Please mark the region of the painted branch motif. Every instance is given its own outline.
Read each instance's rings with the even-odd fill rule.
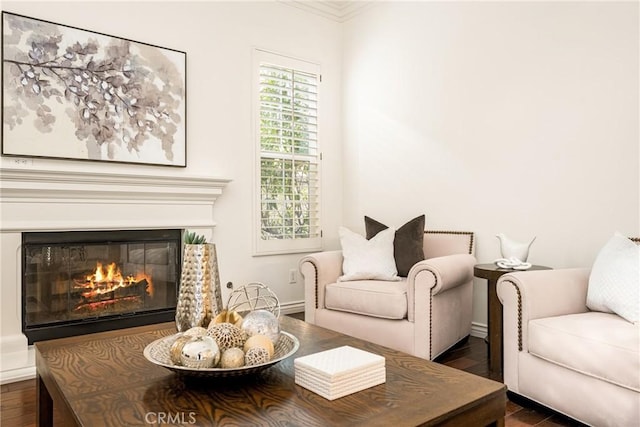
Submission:
[[[4,78],[3,125],[7,138],[11,138],[11,132],[23,126],[35,128],[34,138],[47,139],[50,144],[59,144],[57,131],[70,128],[75,136],[75,153],[61,157],[75,157],[99,160],[119,160],[166,164],[184,165],[184,54],[128,40],[101,35],[42,21],[3,13],[3,72]]]

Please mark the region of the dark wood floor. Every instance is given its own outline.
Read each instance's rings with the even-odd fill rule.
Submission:
[[[0,389],[0,426],[15,427],[30,427],[35,426],[36,396],[35,391],[35,379],[2,385]],[[506,410],[507,414],[505,421],[506,427],[535,426],[545,427],[558,426],[581,426],[581,424],[531,402],[510,395]],[[436,361],[440,363],[484,377],[489,378],[488,357],[487,345],[483,339],[471,337],[439,357]]]
[[[577,427],[583,427],[583,424],[569,418],[521,397],[508,393],[509,400],[507,401],[505,427],[522,427],[529,426],[550,427],[554,426]],[[488,348],[483,338],[470,337],[435,360],[437,362],[487,378],[491,378],[489,371]]]

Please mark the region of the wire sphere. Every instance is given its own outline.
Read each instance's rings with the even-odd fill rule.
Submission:
[[[243,316],[250,312],[260,309],[267,310],[279,318],[280,312],[280,303],[276,295],[265,285],[259,282],[252,282],[235,290],[230,294],[227,305],[227,311],[234,311]]]

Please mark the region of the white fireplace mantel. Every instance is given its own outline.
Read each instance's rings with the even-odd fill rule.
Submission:
[[[0,200],[2,204],[2,232],[46,229],[51,230],[95,229],[164,228],[170,224],[188,227],[215,227],[212,205],[230,180],[222,178],[97,173],[9,169],[3,169],[0,173]]]
[[[0,175],[0,384],[35,377],[33,349],[22,332],[21,305],[21,233],[31,231],[112,230],[169,228],[184,228],[197,229],[208,237],[216,224],[213,207],[216,200],[230,180],[225,178],[159,175],[119,174],[2,168]]]

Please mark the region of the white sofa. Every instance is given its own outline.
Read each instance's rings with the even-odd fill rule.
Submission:
[[[361,280],[344,282],[336,282],[342,274],[342,251],[326,251],[305,256],[299,263],[299,269],[304,278],[305,294],[305,321],[314,324],[426,359],[433,359],[471,333],[473,265],[477,262],[473,254],[473,232],[447,232],[425,231],[423,244],[425,260],[417,263],[410,270],[408,276],[400,281]]]
[[[586,305],[590,269],[559,269],[510,273],[502,276],[497,283],[498,296],[503,305],[504,381],[509,390],[589,425],[600,426],[631,427],[640,425],[640,328],[613,313],[590,311]]]

